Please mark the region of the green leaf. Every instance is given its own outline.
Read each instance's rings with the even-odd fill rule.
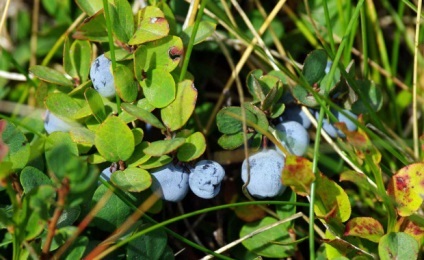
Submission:
[[[131,6],[127,0],[108,0],[109,8],[109,13],[111,21],[112,27],[112,31],[118,40],[125,43],[129,41],[129,39],[133,36],[134,30],[134,19]]]
[[[134,141],[134,137],[131,131],[127,125],[123,121],[116,117],[113,116],[106,119],[101,125],[98,129],[96,133],[95,142],[96,147],[101,155],[106,159],[111,162],[116,162],[120,160],[126,161],[132,154],[135,146]]]
[[[187,162],[192,161],[198,158],[205,152],[206,148],[206,141],[204,135],[200,132],[196,132],[186,138],[185,142],[182,146],[178,148],[177,153],[177,158],[182,162]]]
[[[228,107],[221,109],[218,113],[216,117],[217,126],[219,131],[224,134],[235,134],[242,131],[242,122],[241,120],[242,116],[241,107]],[[255,115],[251,112],[245,108],[246,121],[249,122],[257,123],[257,119]]]
[[[113,70],[113,75],[116,88],[118,95],[126,102],[133,102],[137,97],[138,91],[138,87],[137,83],[134,79],[134,77],[132,71],[127,67],[123,65],[118,64],[114,71]]]
[[[323,78],[325,74],[325,70],[327,63],[327,55],[325,51],[323,50],[314,50],[313,52],[309,53],[304,62],[304,65],[302,73],[307,81],[311,86],[319,81]]]
[[[145,71],[149,71],[153,69],[163,69],[169,72],[173,71],[178,65],[183,54],[183,44],[180,38],[175,36],[170,35],[158,40],[151,42],[145,44],[143,56],[137,55],[137,58],[142,59],[138,62],[145,65],[141,68]]]
[[[240,133],[232,134],[225,134],[221,136],[218,140],[218,144],[223,148],[229,150],[233,150],[243,145],[244,140],[243,137],[243,133],[239,132]],[[248,133],[247,136],[248,141],[254,134],[252,133]]]
[[[163,13],[159,8],[152,6],[148,6],[138,12],[137,19],[137,27],[135,32],[131,39],[129,40],[128,44],[133,45],[138,45],[147,42],[159,39],[165,37],[169,32],[169,25]]]
[[[135,144],[136,145],[140,144],[143,139],[144,135],[144,132],[142,128],[134,128],[130,130],[132,131],[134,136]]]
[[[388,194],[392,196],[396,202],[396,206],[398,214],[403,217],[412,215],[414,213],[419,209],[423,202],[424,196],[424,163],[415,163],[410,165],[406,166],[393,175],[390,181],[388,189]]]
[[[125,191],[134,192],[140,192],[150,187],[152,182],[151,175],[146,170],[138,168],[130,167],[122,171],[119,170],[114,172],[114,174],[112,174],[111,181],[120,188]]]
[[[78,158],[78,149],[76,144],[72,140],[69,133],[58,132],[54,132],[48,136],[45,145],[45,155],[47,164],[50,171],[55,175],[57,179],[61,180],[65,177],[75,177],[75,175],[80,175],[85,176],[80,172],[83,172],[86,167]]]
[[[118,227],[129,217],[132,212],[132,208],[128,205],[120,198],[117,195],[113,194],[107,202],[97,213],[92,222],[95,226],[102,230],[110,232],[114,231]],[[105,185],[100,185],[96,190],[93,196],[91,207],[92,207],[103,198],[104,194],[109,190]]]
[[[172,158],[171,157],[167,155],[162,155],[164,156],[156,157],[152,157],[145,162],[139,165],[140,168],[143,169],[151,169],[160,167],[165,165],[171,162],[172,160]]]
[[[158,119],[151,113],[143,109],[128,103],[123,103],[122,105],[121,103],[121,108],[131,115],[135,116],[138,119],[146,123],[148,123],[157,128],[162,129],[166,129],[159,119]]]
[[[282,226],[278,226],[265,231],[258,234],[250,238],[243,241],[242,244],[250,251],[261,256],[273,258],[283,258],[292,256],[294,253],[294,245],[289,245],[275,244],[280,243],[286,244],[294,242],[290,237],[287,226],[284,229],[284,223]],[[240,232],[240,237],[247,235],[261,228],[268,226],[278,221],[273,218],[269,217],[264,217],[262,220],[250,223],[244,224]]]
[[[317,216],[329,220],[334,219],[343,222],[348,220],[351,214],[351,207],[348,195],[346,193],[339,185],[322,174],[320,172],[320,176],[315,180],[316,184],[316,202],[314,206],[314,211]]]
[[[36,188],[41,185],[51,185],[52,183],[48,176],[36,168],[35,168],[31,166],[27,166],[21,171],[20,178],[20,182],[25,193],[28,194],[32,189]]]
[[[169,153],[173,151],[174,151],[185,143],[185,138],[178,137],[173,139],[167,140],[161,140],[152,142],[144,151],[147,154],[153,156],[161,156]]]
[[[358,217],[350,219],[347,223],[345,231],[344,236],[355,236],[369,240],[378,243],[380,239],[384,234],[384,230],[383,227],[379,221],[373,218],[367,217]]]
[[[133,240],[128,244],[127,249],[127,259],[147,259],[151,260],[168,259],[170,258],[162,258],[163,254],[167,246],[167,235],[163,229],[156,229],[152,231]],[[141,230],[145,229],[151,226],[151,224],[144,224],[139,227],[140,231]],[[171,258],[173,260],[173,254]]]
[[[147,78],[140,82],[141,87],[142,85],[144,95],[151,105],[157,108],[163,108],[169,105],[175,99],[176,93],[176,88],[174,79],[170,73],[163,69],[155,69],[147,73]]]
[[[70,48],[70,54],[71,62],[72,66],[77,74],[80,83],[84,82],[88,79],[88,75],[90,70],[91,62],[92,51],[91,46],[89,41],[79,40],[75,40],[77,41],[74,41]]]
[[[30,157],[30,146],[26,137],[15,125],[7,121],[1,120],[1,122],[6,122],[5,128],[1,134],[0,140],[7,146],[8,152],[3,159],[2,162],[6,163],[9,162],[12,164],[11,169],[16,171],[25,167]]]
[[[257,131],[262,133],[268,131],[269,123],[269,122],[265,114],[262,110],[255,106],[247,102],[242,105],[247,109],[245,110],[247,110],[253,113],[256,117],[257,118],[256,123],[259,129],[254,129]]]
[[[255,101],[262,100],[264,99],[265,95],[263,94],[261,86],[258,80],[259,78],[263,76],[263,71],[258,69],[256,70],[254,70],[249,73],[246,79],[246,83],[249,93],[251,94]]]
[[[69,87],[73,87],[74,86],[73,82],[64,76],[64,75],[57,71],[48,67],[43,66],[39,65],[34,65],[36,66],[32,66],[29,70],[33,75],[41,80],[57,85]]]
[[[63,65],[65,72],[73,78],[78,78],[78,74],[72,60],[72,57],[70,49],[71,47],[71,43],[69,37],[66,37],[64,41],[63,54]]]
[[[210,21],[201,21],[199,24],[197,32],[195,36],[194,43],[194,45],[198,44],[204,41],[213,34],[216,28],[216,23],[214,23]],[[194,24],[193,24],[184,29],[181,35],[182,41],[183,39],[184,46],[187,46],[190,38],[191,37],[194,26]]]
[[[312,171],[312,162],[305,158],[292,155],[288,155],[286,158],[285,165],[282,174],[282,183],[287,186],[290,186],[293,191],[302,196],[308,196],[310,193],[310,186],[315,179],[315,175]]]
[[[77,144],[86,145],[91,147],[92,146],[95,144],[95,133],[92,131],[86,128],[80,127],[76,128],[74,128],[69,131],[72,141],[76,143]]]
[[[91,110],[93,115],[99,123],[102,123],[106,118],[107,117],[105,107],[103,103],[103,100],[101,96],[97,91],[92,88],[87,88],[84,94],[88,104]]]
[[[85,236],[78,236],[75,240],[71,245],[67,251],[65,260],[82,259],[85,251],[86,251],[87,246],[89,243],[89,238]]]
[[[88,16],[92,16],[93,15],[97,12],[103,8],[102,0],[92,0],[88,1],[84,0],[75,0],[75,1],[81,10],[85,12]]]
[[[143,142],[142,142],[136,146],[132,155],[126,162],[127,166],[130,167],[135,167],[146,162],[147,161],[152,157],[144,152],[144,151],[149,145],[149,143],[145,141]]]
[[[145,45],[140,45],[133,54],[134,66],[134,73],[135,77],[138,81],[142,81],[144,79],[145,75],[145,68],[149,67],[150,66],[147,62],[147,49]]]
[[[71,119],[76,119],[80,116],[78,116],[79,111],[80,113],[81,107],[77,101],[66,94],[65,94],[61,92],[57,92],[55,93],[50,93],[47,97],[45,101],[46,106],[49,111],[57,116],[66,118]]]
[[[418,244],[413,237],[405,233],[401,232],[393,233],[393,232],[383,236],[380,240],[378,248],[378,253],[381,260],[400,259],[418,259],[419,248]]]
[[[161,110],[161,117],[165,125],[172,131],[177,130],[184,126],[192,114],[195,108],[197,97],[197,90],[194,86],[193,82],[189,80],[184,80],[178,84],[177,89],[177,93],[174,101],[166,107]]]
[[[76,31],[72,36],[76,39],[84,40],[88,40],[98,42],[108,42],[108,37],[105,18],[103,9],[101,9],[84,20],[78,27]]]
[[[383,104],[383,94],[380,88],[377,87],[375,83],[369,80],[356,80],[356,84],[363,95],[363,99],[358,99],[352,106],[352,111],[356,114],[369,114],[370,112],[367,104],[375,111],[379,111]]]

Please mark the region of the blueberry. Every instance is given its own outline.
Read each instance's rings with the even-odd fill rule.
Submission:
[[[102,171],[100,175],[100,178],[104,179],[106,181],[110,181],[110,180],[112,173],[111,167],[108,167]]]
[[[225,172],[222,166],[218,163],[214,161],[208,160],[202,160],[197,163],[193,171],[189,177],[189,184],[190,188],[194,194],[201,198],[210,199],[214,197],[220,192],[221,182],[225,176]]]
[[[282,118],[283,122],[288,121],[294,121],[299,123],[306,129],[310,128],[311,122],[304,112],[303,112],[301,107],[299,106],[289,106],[291,107],[287,107],[282,115]]]
[[[176,202],[181,201],[185,197],[187,193],[189,188],[188,181],[189,177],[189,173],[184,169],[182,167],[176,166],[172,163],[166,164],[168,165],[163,166],[152,172],[152,184],[151,189],[155,192],[159,193],[162,198],[167,201]]]
[[[274,197],[278,195],[282,194],[286,187],[282,184],[281,179],[281,173],[284,167],[285,163],[285,159],[281,154],[274,150],[263,150],[249,157],[250,173],[250,180],[247,189],[251,195],[257,198]],[[242,165],[242,179],[245,184],[247,180],[247,160],[245,159]]]
[[[338,133],[338,129],[329,122],[328,118],[324,117],[322,127],[323,129],[330,137],[335,138],[338,136],[337,131]],[[315,117],[317,120],[318,122],[319,116],[319,111],[315,111]]]
[[[116,90],[115,92],[114,80],[113,76],[111,72],[111,61],[102,54],[94,60],[91,66],[90,72],[90,76],[94,89],[99,92],[99,94],[107,98],[115,96]]]
[[[357,125],[353,122],[346,116],[340,112],[335,110],[336,111],[332,111],[335,116],[339,122],[341,122],[345,123],[346,126],[349,131],[356,131],[357,129]],[[357,119],[357,117],[355,114],[348,110],[344,109],[343,112],[347,114],[351,117],[355,119]],[[337,128],[337,132],[340,137],[344,138],[345,136],[343,132],[338,129]]]
[[[68,132],[74,127],[71,122],[66,122],[60,118],[56,116],[49,111],[47,109],[44,122],[44,127],[47,133],[50,134],[54,132],[60,131],[61,132]]]
[[[298,156],[302,156],[306,154],[310,139],[308,133],[304,127],[300,123],[293,121],[286,121],[288,122],[283,122],[277,125],[276,124],[277,134],[281,141],[283,146],[293,154]]]
[[[334,138],[339,137],[343,138],[345,137],[344,133],[337,128],[332,124],[331,124],[327,118],[324,118],[323,123],[323,128],[327,133],[330,137]],[[338,122],[342,122],[346,124],[347,129],[350,131],[354,131],[358,128],[357,127],[354,122],[353,122],[346,116],[340,112],[336,110],[331,110],[331,111],[336,118],[337,118]],[[349,115],[353,118],[357,119],[357,116],[348,110],[344,110],[342,111],[346,113]],[[315,116],[318,121],[318,115],[320,114],[316,110],[315,115]]]

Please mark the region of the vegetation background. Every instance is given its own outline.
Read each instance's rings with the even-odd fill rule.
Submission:
[[[147,5],[156,5],[174,14],[175,35],[183,38],[186,56],[181,57],[180,68],[187,64],[187,72],[193,76],[198,93],[195,112],[185,127],[203,132],[207,149],[202,157],[219,161],[227,171],[219,196],[210,200],[203,200],[191,193],[180,203],[163,202],[159,210],[154,208],[140,221],[131,219],[132,229],[117,238],[121,243],[108,257],[112,259],[145,257],[156,259],[198,259],[241,238],[244,242],[218,254],[217,258],[252,259],[260,257],[305,259],[352,258],[410,259],[422,257],[424,226],[421,180],[417,173],[423,173],[423,118],[424,64],[421,1],[368,0],[242,1],[209,0],[195,1],[129,1],[134,11]],[[313,184],[303,195],[296,183],[281,196],[271,201],[250,201],[243,192],[240,177],[241,162],[246,158],[245,149],[225,150],[217,143],[221,135],[216,126],[216,114],[223,106],[240,106],[240,101],[253,101],[246,80],[252,71],[260,69],[266,74],[275,70],[284,72],[283,88],[289,90],[296,86],[311,90],[302,67],[309,54],[318,49],[325,50],[328,60],[333,61],[331,75],[347,69],[350,78],[343,74],[341,82],[355,81],[360,86],[355,98],[363,102],[356,108],[362,115],[362,119],[355,122],[361,130],[345,139],[332,140],[319,135],[316,127],[309,130],[312,142],[300,169],[320,178],[319,171],[330,179],[329,184]],[[81,3],[90,1],[52,0],[2,0],[0,4],[0,116],[25,135],[22,140],[31,144],[31,151],[37,150],[39,134],[45,136],[41,114],[46,110],[44,97],[56,87],[39,88],[45,82],[28,72],[36,65],[43,65],[64,73],[63,46],[65,38],[74,39],[79,26],[87,16],[82,13]],[[0,146],[0,205],[1,209],[0,254],[3,259],[27,257],[48,259],[69,241],[75,231],[88,221],[91,198],[86,198],[88,204],[81,204],[75,217],[70,217],[72,205],[65,205],[69,220],[62,232],[57,232],[52,246],[44,249],[51,230],[47,221],[54,217],[54,209],[60,207],[60,200],[37,209],[50,211],[33,223],[30,217],[20,223],[15,216],[24,209],[16,194],[22,194],[22,169],[7,170],[6,160],[19,160],[7,157],[4,144],[12,145],[4,136]],[[113,232],[95,220],[78,237],[66,254],[68,258],[89,253]],[[327,115],[330,107],[353,109],[352,102],[342,102],[327,93],[315,99],[323,101],[314,107]],[[243,236],[276,221],[275,217],[292,220],[284,228],[271,230],[250,243]],[[194,46],[186,29],[206,20],[217,26],[212,30],[200,26],[200,32],[208,37]],[[405,187],[417,186],[394,196],[393,187],[401,173],[414,180]],[[323,212],[314,208],[310,201],[321,203],[325,196],[337,199],[336,206]],[[112,203],[125,203],[127,212],[119,217],[128,217],[139,205],[133,200],[117,197]],[[153,141],[164,139],[160,130],[144,128],[144,140]],[[20,237],[16,231],[41,222],[42,229],[33,231],[37,235]],[[89,42],[98,54],[109,50],[110,44],[106,41],[101,43]],[[43,171],[47,159],[31,156],[42,161],[28,164]],[[372,226],[368,233],[348,231],[356,226]],[[407,214],[400,206],[403,199],[412,205]],[[349,204],[349,216],[343,216],[342,208]],[[334,211],[343,221],[332,223]],[[94,164],[97,172],[108,164]],[[337,89],[339,95],[349,95],[353,93]],[[361,149],[352,149],[352,144],[363,145]],[[154,232],[144,234],[148,227],[153,227]],[[364,216],[356,222],[346,220]],[[346,201],[334,192],[346,195]],[[319,119],[318,131],[321,127],[323,116]],[[313,59],[317,67],[323,63]],[[86,196],[94,196],[87,189]],[[101,256],[102,251],[92,251]],[[53,193],[61,189],[56,186]]]

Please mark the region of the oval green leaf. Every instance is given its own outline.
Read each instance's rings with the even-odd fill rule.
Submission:
[[[123,65],[118,65],[113,72],[113,75],[117,92],[120,97],[126,102],[132,102],[137,98],[138,92],[138,87],[137,83],[134,79],[134,76],[131,70],[127,67]]]
[[[137,26],[136,30],[134,34],[128,42],[128,44],[133,45],[138,45],[147,42],[159,39],[165,37],[169,32],[169,25],[163,13],[159,8],[152,6],[148,6],[138,12],[137,17]]]
[[[177,149],[185,143],[185,138],[178,137],[173,139],[167,140],[161,140],[150,143],[150,145],[145,149],[144,150],[145,153],[152,156],[160,156],[165,155]]]
[[[243,137],[243,133],[241,132],[234,134],[225,134],[221,136],[218,140],[218,144],[224,149],[229,150],[233,150],[243,145],[244,140]],[[247,136],[247,140],[248,140],[255,134],[251,133],[248,133]]]
[[[144,109],[128,103],[123,103],[122,105],[121,103],[121,108],[127,112],[129,114],[146,123],[148,123],[157,128],[162,129],[166,129],[165,127],[158,118],[156,118],[153,114],[148,111]]]
[[[327,64],[327,55],[325,51],[323,50],[314,50],[307,56],[304,62],[304,65],[302,73],[309,84],[312,85],[317,82],[324,77],[325,73],[325,69]]]
[[[28,194],[32,189],[36,188],[41,185],[51,185],[52,183],[48,176],[36,168],[31,166],[26,166],[22,171],[20,175],[20,182],[25,193]]]
[[[133,36],[134,30],[134,19],[131,6],[127,0],[108,0],[109,8],[109,13],[111,21],[112,27],[112,31],[116,38],[120,41],[125,43],[129,41],[129,39]]]
[[[116,162],[120,160],[126,161],[132,155],[135,146],[134,141],[134,137],[132,132],[129,128],[123,121],[116,117],[113,116],[108,118],[101,124],[96,133],[95,144],[100,154],[106,159],[111,162]]]
[[[71,55],[70,55],[72,67],[73,67],[77,74],[79,79],[79,82],[84,82],[88,79],[88,75],[90,70],[91,62],[92,51],[91,46],[89,41],[83,40],[77,40],[72,43],[70,50]]]
[[[418,244],[413,237],[405,233],[401,232],[393,233],[394,232],[387,234],[381,238],[378,248],[378,253],[381,260],[402,259],[418,259],[419,248]]]
[[[151,175],[146,170],[134,167],[125,168],[124,172],[119,170],[114,172],[111,177],[111,181],[120,188],[125,191],[132,192],[140,192],[150,187],[152,182]]]
[[[34,65],[36,66],[32,66],[29,70],[33,75],[41,80],[57,85],[69,87],[73,87],[74,86],[73,82],[64,76],[64,75],[57,71],[51,68],[39,65]]]
[[[163,69],[155,69],[147,73],[147,78],[140,82],[143,89],[143,93],[150,104],[157,108],[163,108],[169,105],[175,99],[176,93],[176,88],[174,79],[170,73]]]
[[[78,118],[78,113],[80,112],[81,108],[81,107],[78,102],[66,94],[65,94],[61,92],[56,92],[58,93],[50,93],[47,97],[45,103],[46,106],[49,111],[56,115],[60,117],[66,117],[64,118],[74,119]]]
[[[145,162],[140,165],[139,164],[139,168],[146,169],[151,169],[160,167],[165,165],[171,162],[172,160],[172,158],[171,157],[167,155],[162,155],[164,156],[156,157],[152,157]]]
[[[240,107],[231,106],[233,107],[228,107],[221,109],[218,113],[216,117],[216,121],[219,131],[224,134],[235,134],[242,131],[242,120],[241,122],[242,114]],[[257,123],[257,119],[255,115],[251,112],[245,108],[246,122],[249,123]]]
[[[178,148],[177,153],[177,158],[182,162],[188,162],[194,160],[198,158],[205,152],[206,148],[206,141],[204,135],[200,132],[196,132],[191,135],[187,137],[185,142],[182,146]]]
[[[133,153],[130,158],[126,161],[127,166],[130,167],[135,167],[146,162],[147,161],[152,157],[144,152],[144,151],[149,145],[149,143],[147,142],[142,142],[136,146]]]
[[[169,72],[173,71],[178,65],[183,54],[183,50],[184,50],[182,42],[180,38],[175,36],[170,35],[158,40],[151,42],[145,44],[145,50],[143,47],[145,57],[142,58],[140,66],[144,62],[143,70],[148,71],[153,69],[162,68]]]
[[[250,238],[243,241],[242,244],[250,251],[261,256],[273,258],[283,258],[288,257],[293,255],[295,246],[293,244],[289,245],[282,245],[293,243],[293,240],[291,239],[288,231],[289,225],[283,223],[282,225],[275,227],[260,233]],[[269,217],[264,217],[262,220],[250,223],[244,224],[240,232],[240,237],[247,235],[259,229],[273,224],[278,221],[273,218]]]
[[[87,88],[85,92],[84,93],[85,97],[93,115],[99,123],[102,123],[106,118],[107,117],[105,108],[102,97],[101,96],[97,91],[92,88]]]
[[[165,125],[172,131],[177,130],[184,126],[192,114],[195,108],[197,97],[197,90],[194,86],[193,82],[189,80],[184,80],[178,84],[177,88],[177,92],[175,100],[169,105],[161,110],[161,117]]]

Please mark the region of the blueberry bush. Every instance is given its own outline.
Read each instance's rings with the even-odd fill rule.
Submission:
[[[419,259],[423,257],[424,231],[423,199],[424,195],[423,72],[424,62],[420,43],[424,40],[422,1],[358,0],[261,1],[211,0],[187,1],[70,0],[56,1],[6,1],[1,2],[0,42],[0,255],[2,259],[303,259]]]

